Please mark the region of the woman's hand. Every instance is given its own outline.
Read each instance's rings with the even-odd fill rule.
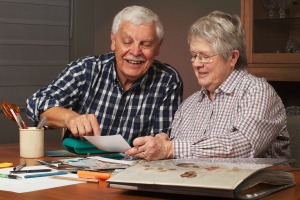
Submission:
[[[173,158],[173,143],[170,139],[167,134],[163,133],[159,133],[154,136],[148,136],[136,138],[133,142],[134,147],[129,149],[124,152],[127,155],[142,158],[148,161],[164,159]]]

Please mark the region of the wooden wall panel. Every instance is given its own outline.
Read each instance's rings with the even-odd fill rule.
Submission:
[[[0,101],[6,101],[15,103],[21,107],[21,114],[23,118],[28,124],[32,126],[32,122],[28,120],[24,112],[26,99],[39,89],[53,80],[66,65],[69,61],[69,45],[70,23],[69,11],[70,5],[69,0],[0,0]],[[7,119],[1,111],[0,117],[1,137],[0,143],[5,143],[18,142],[18,127],[15,123]],[[60,139],[60,130],[56,130],[57,134],[46,134],[45,140],[56,140]]]

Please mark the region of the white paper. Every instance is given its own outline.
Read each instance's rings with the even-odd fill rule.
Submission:
[[[110,152],[123,152],[128,149],[131,148],[130,146],[121,135],[112,135],[110,136],[84,136],[85,140],[86,139],[95,146],[101,150],[107,151]]]
[[[30,192],[40,190],[58,187],[82,183],[84,182],[73,181],[67,180],[62,180],[52,179],[50,175],[49,177],[42,177],[23,179],[16,180],[18,179],[16,179],[0,178],[0,190],[13,192],[18,193]],[[22,170],[35,169],[49,169],[48,167],[42,166],[27,166],[22,169]],[[5,169],[0,169],[0,173],[4,174],[8,174],[14,169],[12,168],[3,168]],[[78,176],[75,174],[68,174],[66,175],[58,175],[61,176],[66,176],[70,177]],[[21,177],[22,177],[26,174],[15,174]],[[32,174],[37,174],[35,173],[29,173]]]

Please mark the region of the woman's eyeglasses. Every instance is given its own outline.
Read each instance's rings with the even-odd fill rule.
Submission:
[[[213,57],[219,54],[210,55],[212,56],[205,55],[198,53],[188,53],[187,55],[187,59],[191,61],[192,62],[194,62],[198,57],[199,61],[200,62],[206,64],[211,62],[212,58]]]

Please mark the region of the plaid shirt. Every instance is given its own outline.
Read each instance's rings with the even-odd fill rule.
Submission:
[[[272,87],[263,79],[256,78],[245,71],[239,71],[235,70],[219,88],[215,92],[214,100],[212,102],[208,97],[207,91],[203,89],[197,92],[184,101],[176,113],[173,121],[171,133],[174,143],[174,155],[176,158],[199,157],[259,157],[290,158],[289,145],[289,136],[286,126],[286,116],[285,109],[281,100]]]
[[[27,115],[32,121],[39,122],[39,114],[52,107],[58,106],[66,108],[70,108],[74,111],[81,114],[94,113],[97,117],[98,121],[100,125],[101,135],[110,135],[121,134],[126,140],[130,141],[139,136],[144,136],[153,133],[155,134],[164,131],[170,127],[174,115],[182,100],[182,81],[178,73],[170,66],[159,62],[155,60],[146,74],[127,91],[124,91],[118,80],[115,68],[115,57],[114,53],[102,54],[104,55],[85,57],[80,59],[75,62],[71,62],[51,84],[37,92],[27,100]]]

